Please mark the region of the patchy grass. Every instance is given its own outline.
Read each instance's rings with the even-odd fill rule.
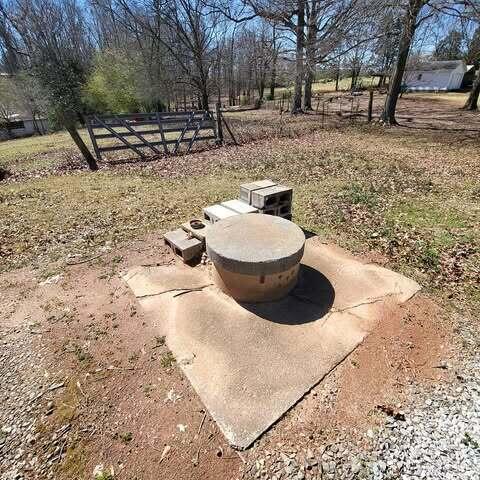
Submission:
[[[170,352],[170,351],[161,356],[161,366],[164,368],[169,368],[173,366],[175,364],[176,360],[172,352]]]
[[[334,78],[329,80],[325,79],[323,80],[319,80],[313,83],[312,90],[314,93],[321,92],[334,92],[335,90],[336,82]],[[375,86],[378,84],[378,80],[370,76],[360,76],[356,86],[367,88],[365,87]],[[339,91],[346,91],[351,89],[351,77],[342,77],[338,83],[338,87]],[[294,86],[277,88],[275,96],[277,98],[281,98],[283,93],[287,93],[290,92],[293,96]]]
[[[0,142],[0,165],[10,161],[23,158],[27,155],[34,154],[51,152],[52,150],[73,147],[74,145],[70,135],[65,131],[61,131],[41,136],[34,136],[4,141]],[[79,131],[84,140],[88,142],[88,134],[86,129],[80,129]]]
[[[407,94],[408,97],[412,97],[421,98],[426,100],[437,101],[446,101],[451,102],[461,107],[466,101],[469,93],[461,92],[443,92],[439,93],[417,92],[412,92]]]
[[[72,156],[77,157],[76,148],[69,134],[65,131],[63,131],[40,136],[34,136],[4,141],[0,142],[0,166],[11,173],[18,174],[24,174],[29,172],[33,172],[45,169],[52,169],[58,166],[59,164],[71,159]],[[89,138],[86,129],[80,129],[79,132],[84,139],[89,145]],[[62,155],[60,159],[58,155],[59,151]]]
[[[453,134],[393,130],[389,132],[374,126],[318,131],[318,119],[314,116],[281,116],[264,111],[238,113],[228,118],[247,145],[217,149],[179,157],[116,166],[94,173],[83,171],[4,183],[0,192],[0,241],[1,271],[31,265],[54,272],[73,255],[88,258],[116,245],[151,232],[162,233],[189,218],[201,216],[202,206],[237,197],[239,185],[245,180],[269,178],[294,186],[294,218],[297,223],[355,252],[376,251],[384,255],[389,266],[415,278],[429,288],[458,301],[480,305],[478,278],[480,213],[478,199],[480,184],[478,177],[478,141],[458,142]]]

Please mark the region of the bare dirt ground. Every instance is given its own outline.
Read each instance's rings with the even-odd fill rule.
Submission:
[[[150,236],[146,240],[79,265],[68,266],[56,283],[42,285],[31,271],[23,270],[13,274],[4,274],[0,280],[6,288],[2,303],[2,330],[8,343],[30,343],[33,351],[40,349],[42,365],[38,393],[46,392],[37,401],[33,444],[27,433],[17,432],[23,453],[16,461],[26,461],[25,478],[90,478],[96,465],[103,464],[106,469],[113,468],[116,478],[156,479],[161,478],[191,479],[196,478],[222,479],[249,478],[255,474],[255,458],[271,450],[299,451],[307,448],[316,452],[337,441],[339,432],[364,442],[366,432],[381,422],[384,415],[378,406],[394,407],[407,401],[404,387],[411,382],[433,382],[445,378],[449,373],[435,367],[452,355],[443,312],[422,294],[400,309],[386,312],[384,323],[363,345],[283,419],[248,452],[238,454],[229,447],[150,323],[138,309],[134,297],[118,275],[120,271],[134,265],[173,262],[173,257],[164,247],[160,236]],[[28,471],[33,458],[37,463]],[[26,384],[32,381],[28,376],[23,379]],[[29,329],[21,328],[27,322]],[[7,445],[11,431],[5,439]]]
[[[403,126],[385,130],[332,114],[331,119],[340,122],[339,129],[320,129],[318,116],[286,117],[263,110],[230,117],[242,145],[201,152],[179,158],[119,164],[105,162],[97,175],[87,173],[69,148],[29,154],[25,164],[18,158],[7,162],[12,175],[0,185],[0,276],[0,479],[91,479],[96,466],[103,465],[102,479],[208,479],[293,478],[292,459],[304,469],[294,478],[350,478],[340,466],[333,474],[323,468],[340,455],[347,462],[358,453],[351,445],[372,448],[372,432],[416,401],[410,389],[417,384],[423,388],[456,381],[455,363],[470,351],[480,348],[477,334],[469,344],[464,338],[466,322],[476,331],[479,301],[478,196],[478,138],[479,115],[459,111],[457,104],[407,94],[400,102],[399,117]],[[147,317],[138,308],[134,298],[118,274],[131,266],[175,261],[163,245],[162,232],[203,207],[235,193],[239,183],[252,177],[275,177],[295,187],[295,220],[303,226],[375,262],[413,277],[426,288],[402,308],[385,312],[385,323],[250,449],[239,454],[230,449]]]

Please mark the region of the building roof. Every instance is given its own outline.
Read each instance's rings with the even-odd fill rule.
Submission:
[[[446,61],[432,61],[415,63],[411,63],[407,68],[408,71],[424,71],[447,70],[454,70],[460,66],[465,66],[464,60],[448,60]]]

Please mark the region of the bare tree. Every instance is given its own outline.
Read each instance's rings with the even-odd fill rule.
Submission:
[[[480,94],[480,69],[473,83],[472,88],[470,92],[466,102],[463,108],[466,110],[477,110],[478,106],[478,102]]]
[[[403,77],[411,45],[418,23],[418,16],[422,7],[426,4],[428,0],[408,0],[408,2],[403,19],[403,25],[400,40],[395,68],[391,79],[383,112],[381,118],[385,124],[394,125],[397,123],[395,117],[396,107],[401,90]]]
[[[81,9],[75,0],[65,0],[61,2],[53,0],[12,0],[0,3],[1,14],[4,22],[9,25],[15,37],[17,50],[19,50],[24,68],[37,78],[48,100],[51,111],[58,123],[67,129],[91,170],[98,169],[97,163],[78,132],[76,124],[83,111],[81,92],[86,76],[91,53],[91,47]],[[7,38],[0,37],[3,44],[7,46]]]
[[[0,129],[4,130],[9,138],[11,135],[11,130],[10,125],[15,115],[19,110],[19,98],[14,84],[10,76],[6,75],[2,75],[0,78]]]
[[[155,63],[162,68],[168,67],[178,70],[179,74],[175,76],[174,83],[188,84],[196,89],[202,108],[208,109],[209,97],[214,85],[211,76],[211,70],[215,60],[216,39],[219,34],[219,15],[211,12],[202,0],[178,0],[174,1],[164,0],[141,0],[135,3],[127,0],[112,0],[102,4],[103,8],[107,9],[117,22],[129,30],[140,41],[148,37],[153,44],[162,46],[168,54],[169,62],[162,61]]]
[[[480,67],[480,26],[478,22],[478,15],[477,17],[477,26],[474,31],[473,35],[469,43],[466,58],[467,62],[472,62],[474,65],[474,67]],[[466,102],[463,108],[466,110],[477,110],[478,106],[478,102],[480,94],[480,68],[473,82],[472,87]]]
[[[400,38],[394,71],[391,79],[387,96],[381,118],[385,125],[393,125],[397,124],[395,116],[397,103],[402,87],[402,81],[405,71],[410,50],[416,30],[421,23],[430,19],[436,20],[440,15],[445,15],[453,18],[464,19],[468,19],[475,15],[478,19],[480,8],[480,2],[477,0],[409,0],[404,6],[405,7],[402,22],[402,32]],[[476,95],[473,88],[473,100]],[[423,10],[424,14],[420,15]]]

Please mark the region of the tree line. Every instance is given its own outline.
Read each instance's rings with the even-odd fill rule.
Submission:
[[[68,130],[92,170],[98,166],[77,132],[77,126],[85,114],[95,112],[125,112],[172,109],[208,109],[213,101],[236,105],[274,99],[278,86],[293,86],[291,113],[298,114],[312,109],[313,85],[319,72],[329,72],[337,81],[342,72],[349,71],[353,88],[365,67],[391,76],[381,119],[386,124],[395,124],[396,105],[402,89],[402,80],[409,58],[415,53],[427,53],[431,58],[444,59],[463,58],[478,65],[480,58],[480,0],[401,0],[393,3],[382,0],[0,0],[0,53],[3,73],[0,82],[0,117],[8,119],[13,108],[18,108],[18,102],[35,117],[46,112],[54,123]],[[465,108],[476,109],[480,90],[480,76],[476,77]]]

